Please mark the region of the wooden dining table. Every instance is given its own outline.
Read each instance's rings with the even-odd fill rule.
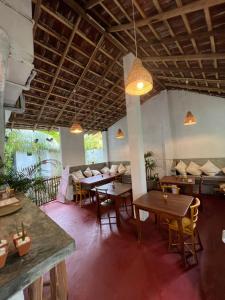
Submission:
[[[140,219],[140,210],[151,212],[158,215],[164,215],[170,219],[176,219],[178,224],[179,236],[179,243],[180,251],[184,264],[186,265],[185,251],[184,246],[184,239],[182,223],[182,218],[186,215],[191,204],[194,198],[193,196],[184,195],[180,194],[174,194],[170,193],[166,194],[162,192],[158,191],[152,191],[145,194],[134,201],[133,203],[135,207],[136,220],[137,224],[138,236],[138,240],[141,241],[142,222]],[[167,195],[167,198],[164,196]]]
[[[185,195],[186,193],[189,195],[193,195],[194,191],[194,187],[196,183],[196,181],[195,176],[187,175],[187,177],[181,176],[182,175],[178,175],[174,176],[165,176],[160,179],[161,186],[162,185],[176,185],[179,187],[180,187],[185,190]]]
[[[115,183],[108,183],[97,187],[99,188],[99,189],[108,191],[107,192],[107,194],[113,201],[114,199],[115,204],[116,220],[117,226],[120,226],[120,211],[121,201],[123,200],[122,196],[127,193],[130,193],[131,197],[131,201],[132,199],[132,185],[118,182],[113,182]],[[99,210],[99,205],[97,205],[98,212],[97,210],[98,217],[100,213]],[[96,192],[96,188],[93,188],[92,191],[95,192]],[[133,215],[133,204],[132,206],[132,217]]]
[[[82,188],[86,189],[84,188],[90,189],[96,186],[102,185],[102,184],[110,182],[117,179],[122,175],[118,174],[113,175],[109,174],[101,174],[99,175],[93,176],[85,178],[83,178],[79,180],[82,186]]]

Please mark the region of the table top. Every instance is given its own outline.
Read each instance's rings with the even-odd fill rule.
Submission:
[[[114,188],[112,183],[105,184],[97,187],[100,189],[106,190],[107,188],[107,194],[111,196],[119,196],[131,191],[132,190],[132,186],[131,184],[127,184],[118,182],[114,182]],[[91,189],[94,191],[95,191],[95,188]]]
[[[187,185],[195,185],[195,177],[190,175],[187,176],[187,178],[183,178],[185,177],[178,175],[176,176],[165,176],[161,179],[160,180],[161,183],[166,184],[170,184]]]
[[[149,210],[161,213],[163,213],[171,215],[178,217],[183,217],[186,215],[189,208],[194,198],[195,197],[180,194],[176,195],[177,194],[167,193],[168,197],[166,200],[163,196],[165,193],[158,191],[152,191],[150,192],[145,194],[134,201],[134,205],[140,208],[140,209]]]
[[[29,199],[22,194],[19,194],[15,197],[21,200],[23,205],[22,209],[15,213],[4,217],[0,217],[0,239],[7,239],[9,243],[9,254],[4,268],[0,269],[0,299],[3,300],[7,299],[17,292],[23,289],[52,268],[56,264],[63,260],[75,250],[75,241],[62,229],[46,215]],[[15,250],[12,240],[13,233],[16,233],[16,223],[20,228],[21,224],[22,220],[26,230],[32,241],[31,248],[27,255],[19,257]]]
[[[98,175],[85,178],[80,179],[80,183],[82,184],[89,185],[93,185],[103,182],[107,180],[112,180],[119,176],[118,174],[114,175],[106,174],[100,174],[102,175]]]

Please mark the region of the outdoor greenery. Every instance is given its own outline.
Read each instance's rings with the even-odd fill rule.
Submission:
[[[98,132],[94,134],[85,134],[84,137],[84,143],[85,151],[90,150],[98,149],[102,149],[103,145],[102,137],[102,133],[100,132]]]
[[[60,152],[59,139],[59,133],[55,131],[40,131],[18,130],[12,130],[6,129],[5,157],[4,160],[6,172],[10,172],[14,167],[14,161],[16,152],[24,152],[24,153],[37,155],[39,157],[42,151]],[[42,160],[39,158],[39,162]]]

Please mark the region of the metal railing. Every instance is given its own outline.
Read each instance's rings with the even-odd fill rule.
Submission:
[[[44,179],[43,181],[43,185],[40,189],[40,186],[38,189],[34,188],[31,188],[27,193],[29,198],[38,206],[40,206],[47,203],[52,201],[56,199],[56,198],[61,177],[51,177],[53,178]]]

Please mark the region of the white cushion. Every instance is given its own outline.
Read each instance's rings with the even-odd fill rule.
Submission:
[[[175,168],[180,174],[181,175],[186,175],[186,172],[187,166],[184,162],[180,160],[180,161],[175,167]]]
[[[117,173],[118,169],[118,165],[112,165],[110,169],[110,174],[112,174],[113,175]]]
[[[85,178],[81,170],[77,171],[72,173],[78,178],[78,180],[84,178]]]
[[[96,170],[92,170],[92,172],[93,176],[100,175],[102,173],[100,171]]]
[[[101,172],[104,174],[109,174],[110,173],[110,169],[107,167],[105,167],[101,169]]]
[[[92,172],[90,168],[89,167],[84,171],[84,175],[87,177],[91,177],[92,176]]]
[[[76,175],[75,172],[72,172],[71,175],[73,181],[75,182],[79,181],[79,179]]]
[[[126,171],[126,167],[121,163],[118,168],[118,173],[120,174],[124,174]]]
[[[200,165],[196,164],[196,163],[191,161],[186,170],[186,172],[192,175],[198,176],[202,174],[202,172],[200,168]]]
[[[225,174],[225,167],[221,169],[224,174]]]
[[[200,168],[202,172],[209,176],[214,176],[221,171],[220,170],[217,166],[216,166],[209,160],[201,167]]]
[[[131,167],[132,166],[128,165],[126,167],[125,175],[131,175]]]

